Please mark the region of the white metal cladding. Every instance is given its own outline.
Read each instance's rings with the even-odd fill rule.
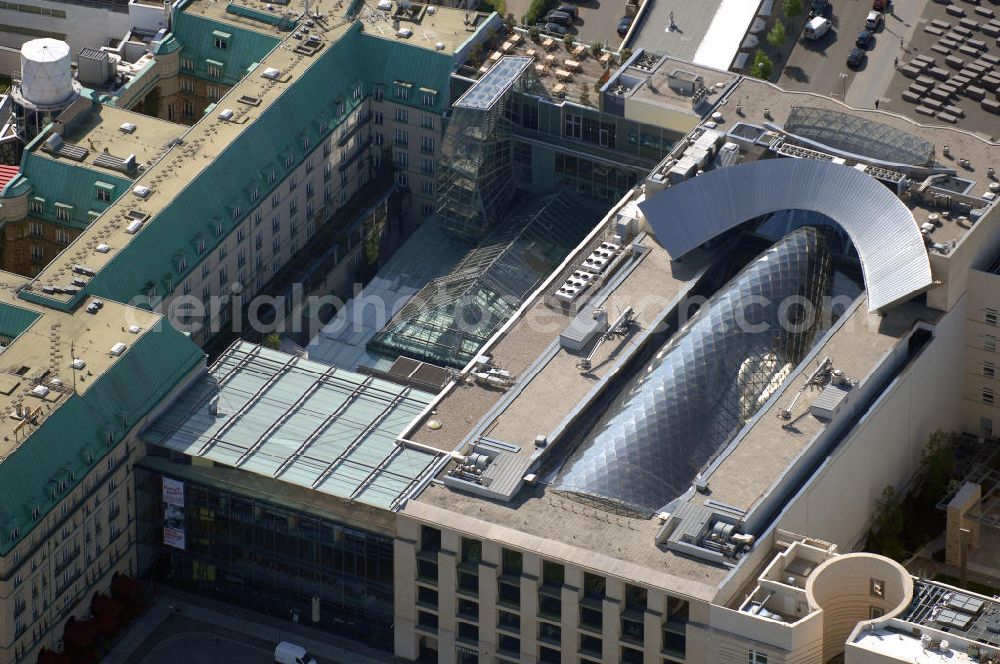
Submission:
[[[660,243],[675,260],[715,237],[755,217],[782,210],[807,210],[825,215],[846,231],[859,254],[867,290],[870,311],[876,311],[905,300],[928,288],[932,282],[930,265],[923,240],[911,211],[890,190],[873,178],[851,167],[824,161],[789,159],[770,159],[712,170],[665,190],[638,204]]]

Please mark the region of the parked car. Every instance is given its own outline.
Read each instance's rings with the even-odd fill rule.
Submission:
[[[632,18],[626,16],[621,18],[617,26],[617,34],[621,37],[623,37],[627,34],[632,22]]]
[[[866,52],[863,48],[855,47],[850,52],[847,58],[847,66],[853,69],[860,67],[866,57]]]
[[[872,11],[868,13],[865,24],[866,28],[873,31],[877,31],[884,25],[884,13],[877,11]]]
[[[872,31],[868,29],[860,31],[856,39],[856,46],[865,49],[870,47],[874,39],[874,35]]]
[[[832,25],[831,20],[818,16],[809,20],[806,24],[803,31],[803,38],[809,40],[815,40],[820,38],[828,32]]]
[[[282,641],[276,646],[274,654],[274,662],[277,664],[316,664],[316,661],[302,646],[289,642]]]
[[[567,28],[563,26],[556,23],[548,22],[541,27],[544,32],[561,36],[565,35],[567,32]]]
[[[572,17],[567,13],[556,11],[550,11],[545,17],[545,21],[549,23],[554,23],[562,25],[568,25],[572,24]]]
[[[829,0],[813,0],[811,1],[809,17],[823,16],[827,16],[832,8]]]
[[[573,5],[565,3],[561,3],[555,10],[556,11],[568,14],[574,19],[579,18],[579,8]]]

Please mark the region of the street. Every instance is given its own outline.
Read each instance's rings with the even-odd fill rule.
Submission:
[[[871,8],[871,0],[834,0],[831,20],[833,27],[826,35],[815,41],[799,41],[789,58],[777,83],[787,90],[806,90],[840,99],[855,107],[873,107],[876,99],[882,97],[892,78],[894,59],[900,56],[900,36],[908,42],[928,0],[896,0],[894,14],[886,14],[884,27],[876,34],[874,45],[868,49],[868,56],[856,72],[847,67],[846,60],[859,31],[864,28],[865,19]]]
[[[204,632],[182,632],[165,638],[150,649],[148,653],[140,660],[141,664],[175,664],[180,661],[189,664],[268,664],[273,661],[274,654],[272,650]]]

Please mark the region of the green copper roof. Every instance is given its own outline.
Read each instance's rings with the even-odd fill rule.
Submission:
[[[98,200],[97,195],[98,183],[113,185],[112,202],[129,190],[131,180],[103,171],[92,170],[84,164],[41,156],[30,150],[25,150],[22,156],[21,167],[22,175],[30,186],[29,200],[42,199],[42,213],[30,212],[31,216],[79,229],[86,228],[91,221],[88,212],[103,212],[111,203]],[[56,204],[70,207],[68,220],[56,216]],[[24,187],[8,185],[3,194],[8,195],[22,192]]]
[[[173,36],[182,43],[181,56],[182,72],[205,80],[218,81],[227,85],[234,85],[245,76],[249,67],[260,62],[280,41],[280,37],[273,36],[227,24],[223,24],[201,16],[182,11],[176,11],[173,20]],[[221,63],[221,76],[209,76],[209,60]],[[226,48],[218,48],[216,44],[219,37],[214,33],[222,31],[231,36],[221,39]]]
[[[38,313],[19,307],[0,302],[0,336],[9,340],[14,339],[31,326],[40,316]]]
[[[0,464],[0,553],[4,555],[96,466],[102,462],[108,451],[124,438],[130,427],[141,421],[178,383],[203,360],[203,353],[187,337],[165,323],[138,338],[122,356],[82,394],[73,393],[36,428],[23,443]],[[60,491],[62,480],[67,483]]]

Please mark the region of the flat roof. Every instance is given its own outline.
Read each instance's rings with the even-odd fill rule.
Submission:
[[[190,184],[293,85],[299,77],[325,54],[325,49],[310,58],[294,51],[299,41],[288,38],[265,57],[258,68],[228,91],[219,103],[219,109],[229,105],[237,114],[229,121],[219,118],[217,113],[207,113],[182,136],[182,143],[170,148],[136,180],[135,185],[149,188],[148,195],[141,199],[131,193],[123,195],[75,239],[73,243],[35,277],[31,288],[60,285],[74,264],[84,264],[98,273],[127,247],[130,242],[142,232],[133,235],[126,230],[130,212],[137,209],[152,218],[150,223],[156,223],[156,217]],[[352,26],[348,23],[331,29],[323,35],[325,45],[342,37]],[[69,303],[74,296],[65,292],[45,296],[55,302]],[[277,78],[266,78],[260,74],[271,67],[281,73]],[[253,98],[260,101],[257,105],[238,104],[239,98]],[[111,251],[103,254],[93,248],[102,243],[111,246]]]
[[[133,154],[137,164],[145,168],[153,164],[172,147],[171,143],[189,131],[187,126],[139,113],[97,103],[81,98],[77,103],[87,107],[66,124],[61,134],[63,141],[86,150],[88,155],[80,163],[41,148],[41,143],[35,143],[34,154],[51,159],[82,165],[98,172],[102,171],[120,176],[135,177],[141,173],[137,170],[130,173],[107,167],[101,159],[102,155],[116,157],[123,160]],[[124,125],[134,126],[134,130],[123,130]],[[68,115],[63,113],[58,120],[62,121]]]
[[[321,364],[238,340],[219,357],[207,373],[186,391],[141,434],[145,441],[179,452],[349,500],[387,509],[393,508],[434,465],[440,455],[433,450],[397,442],[398,433],[433,399],[433,393]]]
[[[7,344],[0,353],[0,462],[23,444],[37,428],[73,394],[84,395],[99,378],[119,361],[125,352],[159,323],[162,317],[152,312],[111,301],[102,301],[102,306],[91,314],[84,305],[69,314],[19,300],[16,292],[28,283],[28,278],[0,271],[0,335],[6,338]],[[71,365],[73,359],[84,360],[85,368],[76,371]],[[119,343],[126,344],[122,354],[112,354],[112,347]],[[36,416],[17,415],[18,404]],[[45,389],[45,395],[35,391],[39,386]]]
[[[936,124],[921,124],[901,115],[884,110],[852,108],[836,100],[809,92],[787,91],[773,84],[748,77],[741,78],[732,91],[717,109],[721,116],[715,130],[726,133],[739,123],[783,125],[795,107],[809,107],[849,113],[914,135],[933,144],[936,148],[935,159],[938,164],[955,169],[965,195],[988,204],[983,196],[990,193],[990,185],[994,182],[987,175],[988,169],[1000,160],[1000,142],[992,142],[980,135],[953,127]],[[928,236],[934,243],[947,244],[960,241],[974,227],[953,216],[946,218],[942,217]],[[923,203],[913,197],[905,201],[919,224],[926,222],[930,214],[939,214],[942,210]]]
[[[415,15],[399,20],[398,27],[411,29],[413,34],[406,38],[397,35],[394,24],[399,5],[398,0],[393,0],[391,9],[387,11],[378,9],[378,0],[364,0],[364,7],[360,14],[366,34],[417,47],[453,54],[479,29],[488,18],[488,14],[454,7],[447,7],[439,5],[426,5],[414,2],[410,4],[414,9]]]
[[[739,75],[721,69],[689,62],[672,56],[659,57],[648,51],[635,57],[630,65],[621,71],[626,75],[648,77],[647,81],[629,94],[629,98],[700,116],[701,105],[696,111],[693,107],[697,102],[690,93],[680,90],[679,86],[671,84],[671,79],[681,78],[687,80],[696,77],[700,78],[704,86],[703,104],[712,105],[720,99],[719,94],[725,92],[739,79]]]

